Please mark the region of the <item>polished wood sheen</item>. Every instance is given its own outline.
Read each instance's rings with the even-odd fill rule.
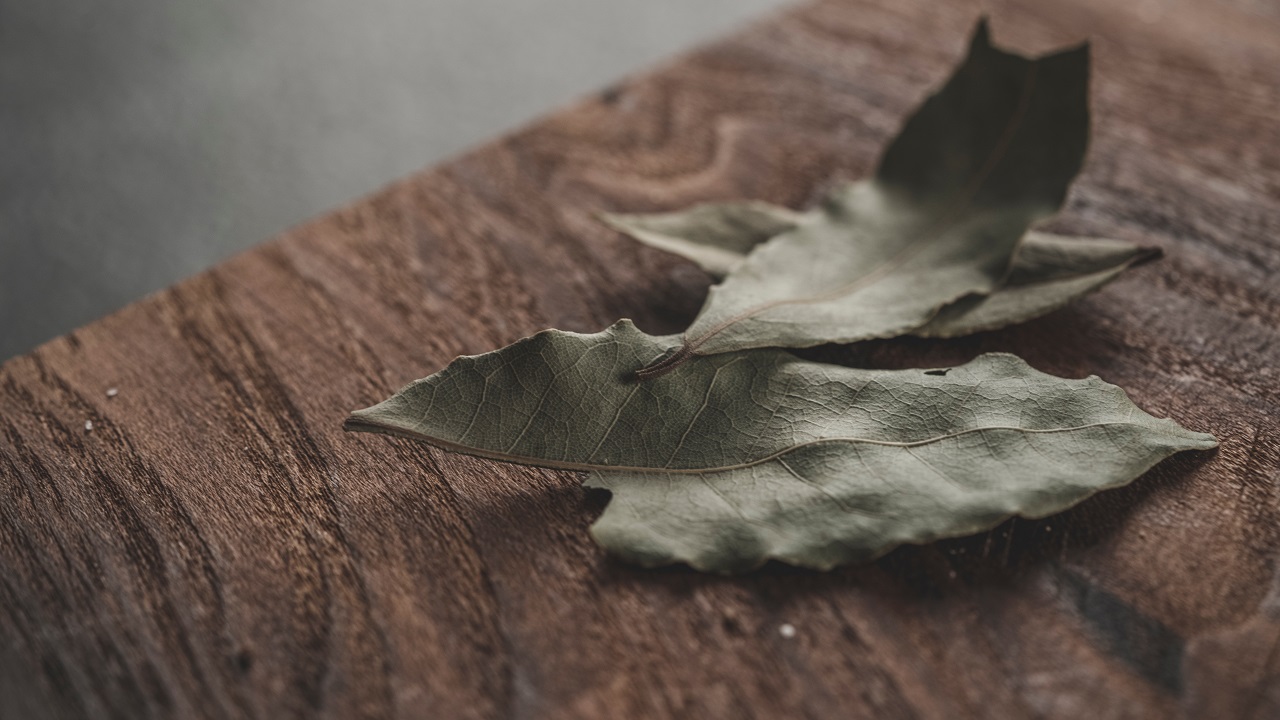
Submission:
[[[7,718],[259,717],[692,718],[1280,718],[1280,109],[1280,8],[1251,0],[936,3],[928,0],[826,0],[798,7],[618,85],[436,169],[411,177],[6,364],[0,370],[0,716]],[[1014,351],[1040,370],[1074,378],[1094,373],[1125,388],[1142,408],[1222,438],[1219,451],[1177,455],[1134,483],[1043,521],[1015,520],[981,535],[896,551],[876,563],[821,574],[774,566],[738,578],[635,568],[607,558],[586,533],[607,499],[583,491],[575,474],[505,465],[340,429],[345,416],[463,354],[485,353],[545,327],[593,332],[627,316],[651,333],[680,331],[698,309],[709,280],[691,264],[628,240],[594,219],[599,211],[652,212],[714,199],[755,198],[801,207],[835,180],[865,176],[905,115],[961,58],[974,20],[986,10],[998,44],[1035,52],[1094,39],[1094,136],[1087,165],[1053,231],[1157,244],[1166,254],[1071,308],[1013,329],[952,341],[901,340],[816,352],[816,356],[890,367],[961,362],[982,351]]]

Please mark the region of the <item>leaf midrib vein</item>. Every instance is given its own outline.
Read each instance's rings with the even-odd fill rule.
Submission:
[[[756,459],[730,465],[700,468],[677,468],[612,465],[557,460],[518,455],[469,446],[403,428],[361,419],[349,423],[349,429],[367,430],[416,439],[446,450],[500,461],[532,466],[579,471],[605,471],[678,475],[710,474],[744,469],[770,462],[807,447],[829,443],[860,444],[902,448],[915,448],[974,433],[1006,430],[1032,434],[1054,434],[1080,431],[1100,427],[1121,426],[1146,427],[1140,423],[1129,421],[1111,421],[1056,428],[1026,428],[1018,426],[993,425],[970,428],[914,441],[896,441],[850,436],[839,436],[819,438],[792,445]]]

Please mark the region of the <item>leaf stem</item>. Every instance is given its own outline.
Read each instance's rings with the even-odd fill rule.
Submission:
[[[671,372],[689,360],[694,356],[694,346],[686,342],[679,350],[672,354],[664,355],[642,368],[635,371],[634,375],[636,380],[643,382],[663,376]]]

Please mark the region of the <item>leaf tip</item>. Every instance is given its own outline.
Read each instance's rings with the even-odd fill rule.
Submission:
[[[1215,449],[1220,446],[1219,440],[1213,434],[1189,431],[1189,444],[1187,449],[1198,451],[1206,451]]]
[[[1164,253],[1163,249],[1157,246],[1139,246],[1136,250],[1133,259],[1129,265],[1132,267],[1163,258]]]
[[[619,214],[606,211],[597,211],[592,214],[597,220],[613,229],[624,233],[628,232],[628,220],[629,216],[625,214]]]
[[[345,418],[342,424],[343,430],[347,432],[373,432],[376,424],[371,421],[372,412],[379,406],[374,406],[353,411]]]
[[[983,15],[979,19],[973,32],[970,44],[972,49],[992,47],[991,38],[989,16]]]

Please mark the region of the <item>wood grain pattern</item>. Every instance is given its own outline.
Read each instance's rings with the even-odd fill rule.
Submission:
[[[652,333],[683,329],[700,304],[708,279],[689,264],[627,240],[593,219],[597,211],[653,212],[711,199],[756,198],[800,207],[834,179],[864,176],[904,115],[959,57],[980,5],[909,0],[828,0],[800,7],[609,90],[437,169],[410,178],[11,362],[0,368],[0,715],[6,718],[287,717],[834,717],[1267,718],[1280,716],[1280,287],[1280,12],[1264,2],[1039,3],[1029,0],[987,3],[998,43],[1034,51],[1093,37],[1095,137],[1086,169],[1054,231],[1159,244],[1167,254],[1076,306],[1017,328],[954,341],[904,340],[816,351],[826,357],[896,366],[960,362],[982,351],[1013,351],[1046,372],[1075,377],[1094,373],[1125,388],[1142,408],[1222,438],[1219,452],[1175,457],[1135,483],[1045,521],[1012,521],[985,535],[900,550],[873,564],[820,575],[775,567],[734,579],[630,567],[604,557],[585,532],[605,500],[582,490],[575,474],[509,466],[339,430],[343,417],[461,354],[487,351],[548,326],[591,332],[627,316]]]

